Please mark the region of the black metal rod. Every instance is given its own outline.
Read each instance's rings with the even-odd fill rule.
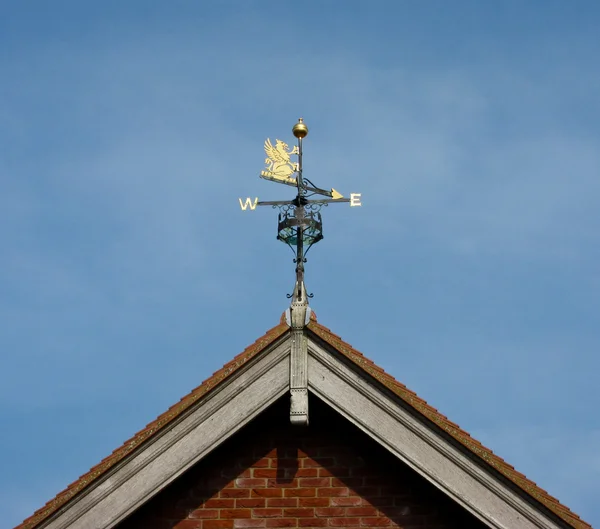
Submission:
[[[352,199],[348,198],[342,198],[338,199],[324,199],[306,200],[305,203],[308,204],[319,204],[342,203],[350,203]],[[259,201],[258,205],[262,204]]]
[[[296,271],[298,291],[297,292],[297,297],[298,301],[301,301],[302,291],[301,286],[304,280],[304,265],[303,244],[304,228],[302,224],[299,224],[296,229],[297,233]],[[301,199],[304,193],[304,185],[302,177],[302,138],[298,137],[298,174],[297,178],[298,190],[297,202],[298,200],[296,215],[299,220],[304,220],[304,206]]]
[[[266,205],[272,206],[293,205],[295,201],[286,200],[288,201],[258,201],[256,205],[259,206],[268,206]]]
[[[298,177],[297,179],[298,191],[299,196],[304,188],[304,184],[302,178],[302,155],[303,157],[302,148],[302,139],[300,136],[298,139]]]

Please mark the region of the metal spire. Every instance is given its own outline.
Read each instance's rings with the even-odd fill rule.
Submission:
[[[301,311],[297,309],[308,307],[308,299],[312,295],[307,295],[304,280],[306,256],[312,245],[323,239],[322,220],[320,210],[331,203],[348,203],[352,206],[361,206],[361,193],[352,193],[349,198],[345,198],[333,188],[327,190],[319,188],[303,175],[303,139],[308,135],[308,128],[301,117],[291,130],[297,139],[297,145],[290,150],[288,144],[278,139],[273,146],[270,139],[266,140],[264,146],[267,157],[264,163],[268,166],[260,173],[260,177],[267,180],[295,187],[298,193],[293,200],[273,201],[260,201],[256,197],[253,202],[250,198],[238,199],[242,210],[255,210],[256,206],[271,206],[279,209],[277,239],[287,244],[296,253],[294,258],[296,279],[293,293],[287,296],[292,299],[291,309],[296,308],[296,313],[303,312],[302,320],[308,319],[306,308]],[[297,156],[297,162],[291,161],[290,156]],[[300,325],[300,321],[293,321],[291,326]],[[298,320],[301,318],[294,318],[292,309],[292,320]],[[302,327],[307,323],[303,320]]]
[[[308,425],[308,340],[304,328],[309,323],[311,311],[308,305],[308,298],[313,296],[307,294],[304,281],[306,255],[312,245],[323,239],[321,208],[331,203],[344,202],[354,206],[360,206],[361,194],[352,193],[348,199],[333,189],[329,191],[317,187],[303,175],[303,139],[308,135],[308,128],[301,117],[291,130],[299,143],[291,151],[286,143],[277,139],[274,146],[268,138],[264,145],[267,158],[265,159],[266,169],[261,172],[261,178],[282,184],[296,187],[298,193],[294,199],[285,201],[259,201],[248,198],[243,202],[239,199],[241,210],[254,210],[258,206],[268,205],[279,209],[277,239],[287,244],[295,253],[294,259],[296,278],[293,293],[287,297],[292,299],[290,306],[286,313],[286,319],[291,328],[290,376],[290,421],[296,425]],[[297,155],[297,162],[292,162],[289,157]]]

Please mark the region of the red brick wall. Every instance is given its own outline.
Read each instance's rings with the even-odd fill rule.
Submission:
[[[198,464],[119,526],[120,529],[211,529],[301,527],[395,527],[418,529],[482,528],[482,524],[353,426],[319,401],[311,399],[310,424],[307,428],[294,428],[289,424],[287,400],[282,399],[203,461]]]

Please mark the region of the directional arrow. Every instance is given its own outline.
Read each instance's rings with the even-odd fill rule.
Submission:
[[[334,189],[332,187],[331,192],[331,197],[335,200],[337,200],[343,198],[343,195],[338,192]]]
[[[260,175],[261,178],[275,182],[291,186],[296,187],[298,183],[295,178],[288,177],[284,177],[264,171]],[[330,197],[335,200],[338,200],[344,198],[343,195],[338,192],[333,188],[329,191],[319,188],[308,185],[303,185],[302,188],[307,191]]]
[[[306,185],[304,187],[305,190],[310,191],[317,194],[330,197],[335,200],[343,199],[343,196],[333,188],[329,191],[315,187]]]

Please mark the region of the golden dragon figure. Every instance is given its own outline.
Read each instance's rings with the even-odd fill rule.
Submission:
[[[290,185],[297,185],[297,180],[291,176],[298,171],[298,164],[291,161],[289,156],[298,154],[298,146],[289,151],[289,146],[284,142],[277,139],[274,147],[269,139],[266,139],[264,146],[266,155],[265,164],[267,165],[266,170],[262,171],[260,176],[266,179],[276,181]]]

